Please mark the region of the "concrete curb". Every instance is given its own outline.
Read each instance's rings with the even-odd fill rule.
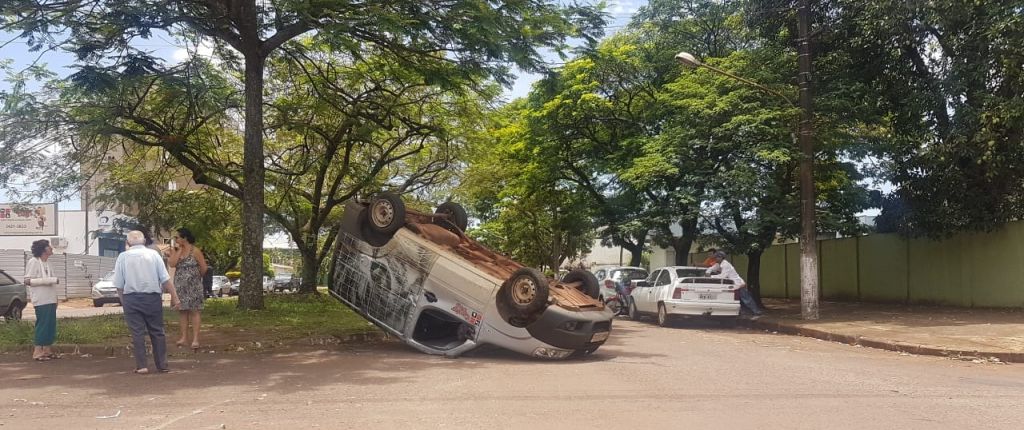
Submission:
[[[343,336],[313,337],[298,338],[264,343],[251,341],[231,344],[223,344],[203,345],[199,353],[218,352],[266,351],[277,347],[302,345],[303,346],[321,346],[384,341],[390,339],[386,332],[379,331],[356,333]],[[133,351],[129,344],[114,345],[106,344],[53,344],[53,349],[60,354],[83,356],[112,357],[131,357]],[[30,345],[5,350],[3,354],[31,354],[33,347]],[[189,350],[182,352],[169,345],[167,354],[173,357],[188,356],[194,354]]]
[[[936,356],[954,358],[976,358],[980,359],[995,358],[1002,362],[1013,363],[1024,363],[1024,352],[1003,352],[968,350],[963,350],[952,348],[909,344],[896,341],[863,337],[864,336],[842,334],[769,319],[761,319],[759,320],[742,320],[744,325],[751,328],[836,342],[898,352],[903,352],[911,354]]]

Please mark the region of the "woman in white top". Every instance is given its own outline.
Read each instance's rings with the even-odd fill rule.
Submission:
[[[47,260],[53,253],[52,248],[47,240],[38,240],[33,242],[31,249],[33,256],[26,264],[25,273],[25,284],[30,287],[31,300],[35,311],[36,317],[33,358],[38,361],[47,361],[56,357],[50,347],[54,343],[56,332],[56,319],[57,297],[56,287],[59,283],[59,279],[54,276]]]

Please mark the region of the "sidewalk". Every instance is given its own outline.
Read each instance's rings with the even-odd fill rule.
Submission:
[[[87,317],[110,314],[122,314],[123,310],[120,305],[112,304],[107,304],[98,308],[93,306],[92,300],[87,298],[77,298],[58,302],[57,307],[57,318],[74,318]],[[27,321],[35,321],[35,313],[33,305],[30,302],[23,311],[23,319]],[[164,306],[170,306],[170,297],[168,293],[163,295]]]
[[[820,319],[816,321],[805,321],[800,318],[800,300],[785,300],[765,299],[767,310],[764,317],[748,323],[753,328],[811,337],[826,340],[914,354],[986,359],[993,358],[1007,362],[1024,362],[1024,310],[1008,310],[896,305],[885,304],[821,302],[820,307]]]

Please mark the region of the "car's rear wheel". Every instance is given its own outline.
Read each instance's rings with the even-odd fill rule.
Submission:
[[[634,301],[629,299],[628,310],[629,315],[632,320],[639,321],[642,316],[638,310]]]
[[[545,276],[536,269],[528,268],[519,268],[510,277],[500,288],[497,295],[499,302],[499,311],[506,307],[508,315],[502,315],[507,321],[528,319],[545,308],[549,295],[549,285]]]
[[[659,303],[658,307],[657,322],[659,326],[664,327],[668,326],[670,323],[670,319],[667,313],[666,307],[665,307],[664,303]]]
[[[579,283],[579,290],[591,297],[597,299],[600,295],[599,283],[596,277],[590,272],[583,270],[572,270],[562,278],[562,283]]]
[[[390,235],[394,233],[404,225],[406,216],[406,211],[404,203],[398,195],[387,193],[381,193],[373,198],[366,209],[368,225],[372,231],[383,234]]]
[[[460,231],[464,232],[468,226],[468,215],[464,207],[454,202],[445,202],[438,206],[434,214],[443,214],[448,216],[447,219],[448,223],[440,222],[439,224],[447,228],[449,223],[455,227]]]

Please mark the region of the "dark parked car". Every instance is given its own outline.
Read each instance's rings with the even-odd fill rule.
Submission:
[[[28,302],[27,297],[27,287],[22,283],[17,281],[0,269],[0,314],[6,321],[17,321],[21,319],[23,310],[26,306]]]
[[[297,290],[299,286],[299,278],[296,278],[293,274],[284,273],[276,275],[273,282],[273,291]]]

